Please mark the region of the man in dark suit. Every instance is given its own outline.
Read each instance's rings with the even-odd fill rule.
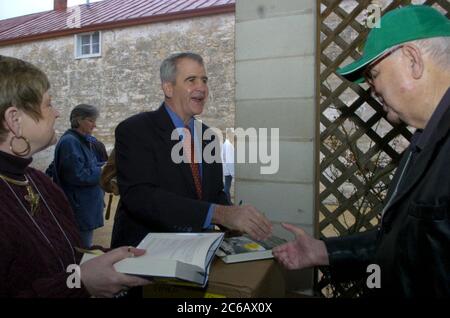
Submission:
[[[203,60],[199,55],[192,53],[179,53],[171,56],[164,60],[160,69],[162,87],[165,97],[164,103],[155,111],[142,113],[131,117],[119,124],[116,130],[116,141],[115,145],[118,183],[121,198],[115,220],[111,246],[136,245],[149,232],[198,232],[210,229],[216,224],[231,229],[247,233],[255,239],[266,239],[271,233],[271,223],[253,205],[230,206],[224,192],[221,161],[208,163],[202,158],[203,151],[211,141],[221,144],[218,138],[202,141],[202,135],[208,127],[193,117],[202,113],[208,96],[207,78]],[[183,158],[190,158],[180,163],[177,148],[182,141]],[[217,155],[212,151],[211,156]]]

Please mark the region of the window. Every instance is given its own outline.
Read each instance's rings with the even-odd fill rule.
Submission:
[[[101,33],[98,31],[90,33],[78,34],[75,37],[75,58],[82,58],[97,57],[101,56]]]

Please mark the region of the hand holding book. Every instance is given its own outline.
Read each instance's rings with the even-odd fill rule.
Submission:
[[[88,260],[83,258],[80,268],[80,274],[81,280],[87,291],[92,295],[96,297],[113,297],[124,289],[124,287],[128,288],[146,285],[150,283],[148,279],[124,274],[114,270],[113,264],[128,259],[127,257],[144,255],[145,250],[127,247],[121,247],[105,253],[98,251],[94,254],[88,254],[92,256]]]
[[[141,242],[137,248],[147,251],[143,256],[123,259],[114,264],[114,267],[117,272],[146,277],[156,277],[175,278],[196,283],[204,287],[208,280],[211,263],[215,253],[222,241],[224,233],[149,233]],[[84,254],[82,263],[97,256],[90,254]]]

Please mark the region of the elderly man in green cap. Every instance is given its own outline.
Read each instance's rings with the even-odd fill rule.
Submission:
[[[381,102],[389,120],[396,123],[401,121],[417,129],[391,183],[387,197],[387,202],[382,212],[381,223],[377,229],[345,237],[317,240],[307,234],[301,229],[288,224],[283,225],[297,236],[294,240],[274,249],[274,256],[288,269],[298,269],[315,266],[324,266],[324,270],[334,282],[349,280],[366,280],[368,294],[374,296],[403,298],[434,297],[450,297],[450,20],[433,8],[422,5],[412,5],[390,11],[381,18],[381,27],[369,32],[362,57],[358,60],[337,71],[345,79],[359,83],[365,81],[371,86],[373,94]]]

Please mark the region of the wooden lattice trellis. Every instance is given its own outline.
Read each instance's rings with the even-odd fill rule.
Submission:
[[[387,122],[381,105],[371,96],[368,86],[350,83],[338,77],[334,71],[339,67],[345,65],[360,57],[360,49],[370,29],[365,26],[368,6],[372,4],[378,5],[383,13],[397,7],[409,4],[426,4],[436,8],[448,16],[450,15],[450,0],[371,0],[319,0],[320,51],[320,137],[321,141],[320,156],[320,184],[318,229],[321,237],[339,236],[367,230],[377,225],[385,194],[393,173],[402,153],[412,135],[412,131],[403,125],[392,125]],[[358,292],[355,284],[336,290],[336,286],[330,287],[319,271],[317,277],[316,290],[326,296],[354,296]]]

